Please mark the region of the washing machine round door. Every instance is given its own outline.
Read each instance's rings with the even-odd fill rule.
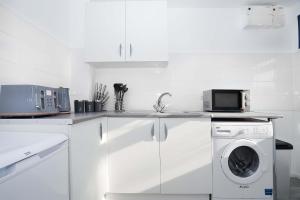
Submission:
[[[249,184],[254,182],[258,180],[262,176],[266,169],[266,164],[267,165],[265,157],[261,149],[257,143],[249,140],[242,139],[234,142],[230,144],[226,147],[221,159],[221,163],[223,171],[227,178],[238,184]]]

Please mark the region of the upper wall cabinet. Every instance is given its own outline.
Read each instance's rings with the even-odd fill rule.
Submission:
[[[164,0],[149,0],[143,1],[120,0],[116,1],[104,1],[90,2],[87,7],[86,24],[86,62],[127,62],[168,61],[167,17],[167,2]]]
[[[89,3],[87,8],[86,15],[86,45],[85,49],[86,55],[86,61],[91,62],[102,62],[121,61],[125,61],[125,1],[100,1]]]
[[[167,35],[167,24],[166,19],[167,5],[166,1],[137,1],[126,1],[126,61],[168,61]]]

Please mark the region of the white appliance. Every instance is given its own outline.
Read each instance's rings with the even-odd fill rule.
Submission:
[[[235,200],[247,200],[245,199],[268,200],[273,199],[273,153],[274,149],[273,130],[272,123],[270,122],[257,121],[253,122],[244,122],[213,122],[212,125],[213,149],[213,191],[212,196],[214,200],[228,199]]]
[[[54,134],[21,132],[0,132],[0,199],[7,200],[60,200],[69,200],[68,177],[68,150],[67,137],[62,134]]]
[[[265,5],[260,5],[256,6],[251,6],[247,7],[247,13],[246,17],[245,26],[246,29],[250,29],[279,28],[283,27],[285,25],[285,21],[284,8],[281,6],[275,6],[269,5],[271,6]]]

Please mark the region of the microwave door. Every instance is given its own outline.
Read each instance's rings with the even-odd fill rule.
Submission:
[[[230,90],[223,91],[221,90],[216,90],[212,92],[213,110],[216,111],[225,111],[240,112],[242,107],[242,95],[240,91]]]

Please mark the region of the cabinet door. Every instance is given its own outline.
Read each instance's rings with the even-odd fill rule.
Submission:
[[[108,146],[109,156],[108,161],[109,193],[160,193],[160,170],[159,147],[159,143],[158,139],[159,135],[159,124],[157,119],[141,118],[108,118]]]
[[[168,118],[166,119],[160,119],[160,144],[161,166],[161,192],[164,194],[212,194],[212,163],[211,126],[210,119],[192,119]]]
[[[89,2],[87,8],[86,13],[86,61],[91,62],[106,62],[121,61],[125,61],[125,1],[100,1],[96,2]]]
[[[146,1],[135,0],[131,1],[126,1],[126,61],[168,61],[167,32],[167,2],[164,0],[148,0]]]
[[[70,158],[70,180],[71,200],[85,200],[89,199],[98,200],[103,200],[104,195],[107,191],[107,165],[106,161],[107,157],[106,144],[106,135],[107,119],[103,118],[80,123],[72,125],[70,135],[70,144],[69,148]]]

